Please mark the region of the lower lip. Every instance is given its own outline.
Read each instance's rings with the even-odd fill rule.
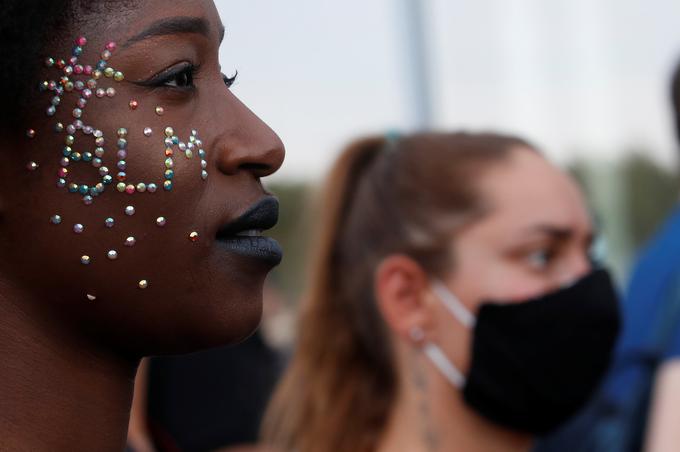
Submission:
[[[243,236],[237,236],[228,238],[218,239],[216,242],[220,244],[229,251],[238,255],[268,262],[274,266],[279,264],[282,260],[283,252],[277,241],[268,237],[259,236],[255,237]]]

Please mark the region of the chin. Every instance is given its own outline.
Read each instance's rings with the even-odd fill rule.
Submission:
[[[179,319],[181,323],[177,324],[174,332],[162,339],[153,352],[148,354],[183,354],[233,344],[238,344],[253,334],[260,324],[262,316],[262,292],[260,289],[257,294],[250,294],[232,302],[234,295],[230,301],[226,301],[223,296],[208,305],[214,309],[201,309],[189,316]]]

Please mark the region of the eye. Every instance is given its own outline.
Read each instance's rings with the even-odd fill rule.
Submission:
[[[139,85],[152,88],[166,88],[178,90],[191,90],[195,88],[194,79],[199,70],[199,66],[188,62],[184,62],[166,69],[144,81],[134,82]]]
[[[165,79],[161,80],[161,86],[180,88],[194,88],[194,77],[196,70],[195,66],[190,65],[177,72],[169,74]]]
[[[238,71],[235,71],[234,75],[230,77],[229,77],[222,73],[222,77],[224,82],[227,87],[227,88],[231,88],[234,83],[236,80],[238,75]]]
[[[554,253],[550,250],[537,250],[527,255],[526,260],[528,264],[532,269],[540,271],[547,269],[551,263],[554,257]]]

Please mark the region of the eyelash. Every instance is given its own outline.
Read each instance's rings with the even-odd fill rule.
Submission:
[[[191,90],[195,89],[194,81],[196,74],[200,71],[200,66],[189,63],[189,64],[179,69],[173,70],[166,75],[157,75],[147,82],[142,84],[159,88],[167,88],[183,90]],[[229,88],[235,83],[239,72],[237,70],[234,75],[229,77],[222,73],[222,77],[226,87]],[[182,85],[177,81],[182,77]]]
[[[192,64],[179,71],[168,75],[165,79],[161,81],[162,86],[169,87],[186,89],[195,87],[194,83],[194,79],[195,75],[198,71],[198,67]],[[180,85],[179,81],[181,76],[185,84]],[[176,85],[171,85],[170,82],[176,82]]]
[[[238,71],[236,70],[233,76],[229,77],[222,73],[222,77],[224,82],[227,87],[227,88],[231,88],[232,86],[235,82],[238,76]]]
[[[185,63],[180,65],[167,69],[145,81],[139,83],[140,85],[155,88],[165,88],[185,91],[195,89],[194,79],[200,68],[200,66],[189,63]],[[179,81],[180,77],[182,77],[182,81]]]

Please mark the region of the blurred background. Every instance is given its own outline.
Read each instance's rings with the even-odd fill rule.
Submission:
[[[670,98],[670,76],[680,57],[679,0],[297,0],[215,0],[227,32],[220,56],[223,70],[228,76],[239,70],[233,92],[280,135],[288,150],[284,167],[266,183],[281,201],[281,222],[271,233],[285,248],[284,262],[269,277],[262,330],[241,346],[205,352],[186,358],[155,358],[150,365],[149,414],[186,443],[225,444],[252,443],[269,394],[285,362],[295,330],[295,310],[305,282],[306,258],[317,216],[312,200],[342,146],[359,135],[414,131],[419,129],[493,131],[515,134],[534,142],[550,159],[572,172],[583,186],[602,236],[605,259],[623,289],[636,254],[677,203],[680,186]],[[182,450],[215,450],[195,444]],[[219,388],[239,387],[237,395]],[[174,444],[158,450],[181,450]],[[163,436],[156,431],[156,442],[162,444]]]
[[[553,161],[572,170],[585,189],[606,242],[607,260],[623,287],[634,255],[675,203],[678,194],[677,157],[669,97],[669,77],[680,56],[680,3],[676,0],[397,0],[298,0],[294,2],[273,2],[269,0],[217,0],[217,5],[228,32],[220,54],[225,73],[240,72],[233,92],[280,134],[288,150],[284,167],[268,184],[281,199],[283,217],[274,233],[286,250],[285,262],[271,279],[289,305],[300,296],[307,242],[315,216],[306,203],[344,143],[359,134],[427,128],[442,129],[496,130],[520,135],[536,143]]]

